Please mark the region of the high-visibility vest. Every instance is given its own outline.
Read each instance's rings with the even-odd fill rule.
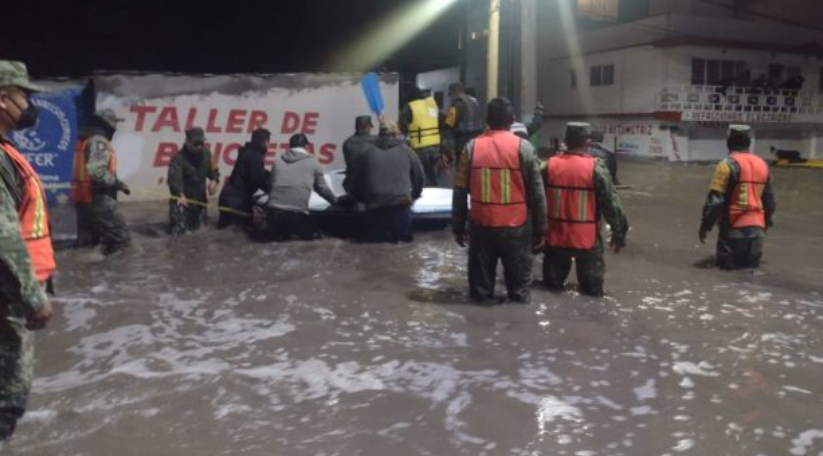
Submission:
[[[85,138],[77,142],[74,149],[74,155],[73,174],[71,187],[72,193],[72,198],[75,203],[90,203],[93,198],[93,188],[91,179],[88,173],[87,162],[88,164],[88,156],[86,149],[89,139]],[[108,165],[108,172],[114,175],[116,172],[116,155],[112,153]]]
[[[21,235],[26,245],[37,281],[44,282],[51,277],[56,266],[50,234],[50,229],[43,184],[29,162],[19,151],[7,143],[3,143],[2,148],[7,154],[14,165],[23,188],[23,192],[17,206]]]
[[[551,158],[547,167],[547,211],[548,225],[546,242],[548,246],[579,249],[591,249],[596,244],[598,225],[597,204],[594,183],[594,169],[596,160],[593,156],[565,153]]]
[[[730,196],[728,208],[729,223],[732,228],[755,227],[766,228],[765,212],[762,201],[762,195],[769,178],[769,172],[768,165],[760,157],[748,152],[731,153],[730,158],[736,162],[740,170],[739,179]]]
[[[412,111],[412,121],[408,128],[408,137],[411,148],[415,150],[440,145],[439,122],[439,109],[435,100],[432,96],[425,99],[410,101],[409,106]]]
[[[487,132],[475,139],[472,150],[470,183],[471,205],[470,215],[472,223],[485,227],[518,227],[524,225],[527,219],[527,208],[525,194],[525,184],[522,175],[520,153],[521,139],[508,131],[495,130]]]

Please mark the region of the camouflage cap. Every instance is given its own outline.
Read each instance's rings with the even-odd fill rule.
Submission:
[[[111,109],[104,109],[102,110],[96,111],[94,115],[102,120],[106,123],[113,128],[117,128],[117,123],[125,120],[125,119],[118,117],[115,112]]]
[[[187,140],[192,141],[201,141],[205,142],[206,140],[205,133],[203,129],[199,127],[194,127],[185,131],[185,135]]]
[[[591,138],[591,126],[589,123],[579,122],[570,122],[566,124],[565,138],[566,142],[576,142],[583,141],[587,140]]]
[[[15,86],[30,92],[40,92],[46,90],[38,85],[34,84],[30,81],[26,65],[23,62],[10,60],[0,60],[0,87]]]
[[[751,129],[750,125],[736,124],[729,125],[727,137],[737,136],[741,136],[750,137],[751,133]]]

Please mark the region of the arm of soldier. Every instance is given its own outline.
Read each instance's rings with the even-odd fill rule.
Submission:
[[[469,194],[471,157],[471,151],[474,142],[471,140],[460,154],[454,174],[453,196],[452,219],[452,228],[458,243],[463,246],[465,242],[469,212],[468,201]]]
[[[29,316],[43,308],[47,302],[47,298],[42,287],[36,279],[27,248],[21,235],[18,216],[14,201],[5,185],[0,180],[0,243],[3,247],[0,252],[0,286],[11,299],[10,306],[19,308],[0,309],[0,314],[10,311],[11,315]]]
[[[534,135],[542,127],[543,121],[543,117],[545,114],[545,109],[541,103],[537,102],[531,122],[527,125],[527,133],[530,137]]]
[[[314,165],[315,169],[314,174],[314,182],[313,187],[316,192],[333,206],[337,201],[337,197],[328,185],[328,184],[321,168],[315,161]]]
[[[183,192],[183,170],[179,153],[172,160],[169,166],[167,176],[167,182],[170,194],[174,197],[184,197]]]
[[[773,217],[776,210],[776,203],[773,192],[771,182],[771,178],[769,178],[762,195],[762,201],[765,213],[766,225],[767,229],[774,225],[773,221]]]
[[[611,227],[612,233],[612,245],[615,247],[616,251],[625,246],[625,239],[629,229],[628,221],[623,208],[609,171],[605,163],[601,160],[597,159],[595,164],[594,177],[595,189],[598,209],[598,213],[603,215]]]
[[[721,215],[725,202],[725,195],[731,173],[731,169],[726,161],[722,161],[717,166],[710,185],[710,189],[703,207],[702,212],[701,223],[698,235],[701,242],[705,242],[706,235],[710,232],[719,219]]]
[[[209,180],[207,187],[208,194],[212,196],[216,194],[219,185],[220,175],[219,168],[217,163],[213,161],[212,157],[211,152],[208,150],[204,152],[205,156],[204,159],[207,161],[208,165],[207,179]]]
[[[116,187],[118,183],[117,176],[109,171],[109,164],[112,158],[112,152],[107,142],[103,139],[99,137],[94,137],[87,141],[85,152],[88,158],[87,163],[87,172],[90,179],[96,187],[110,188]]]
[[[535,247],[542,243],[547,229],[546,202],[545,188],[541,174],[541,170],[539,161],[535,155],[533,146],[527,140],[521,140],[521,154],[522,172],[526,189],[526,194],[527,202],[531,216],[532,230],[535,240]]]

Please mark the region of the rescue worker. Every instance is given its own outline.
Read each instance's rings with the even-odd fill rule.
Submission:
[[[346,191],[355,201],[364,203],[366,211],[364,240],[371,242],[413,242],[411,214],[411,207],[421,194],[425,180],[423,168],[416,154],[400,138],[400,131],[396,124],[389,120],[381,131],[380,136],[349,169],[343,184]]]
[[[124,219],[117,209],[117,195],[119,191],[130,195],[130,188],[117,177],[117,154],[111,142],[117,127],[117,122],[124,120],[117,117],[113,110],[105,109],[95,113],[88,128],[83,131],[75,147],[72,186],[72,194],[76,209],[78,237],[76,246],[80,247],[101,244],[103,253],[108,255],[129,246],[131,239],[128,227]]]
[[[353,164],[355,160],[363,154],[365,150],[375,143],[377,137],[371,134],[373,128],[372,118],[368,115],[362,115],[355,118],[355,134],[346,139],[343,144],[343,151],[347,170]]]
[[[207,196],[213,196],[216,192],[219,181],[219,171],[216,164],[212,160],[211,152],[205,146],[206,137],[202,128],[196,127],[186,130],[186,139],[182,148],[176,153],[169,166],[167,179],[170,192],[172,197],[170,201],[170,231],[172,236],[179,236],[198,230],[206,224],[207,212]]]
[[[699,233],[699,240],[704,244],[707,235],[715,224],[720,225],[716,249],[717,263],[721,269],[754,268],[759,267],[762,255],[763,242],[767,231],[773,224],[772,220],[776,206],[771,184],[769,168],[764,160],[750,152],[752,140],[750,135],[751,127],[744,125],[730,125],[727,140],[727,145],[730,155],[717,165],[703,210],[702,221]]]
[[[441,155],[440,126],[440,111],[433,96],[425,97],[423,92],[415,86],[410,89],[410,101],[401,111],[398,124],[400,129],[406,136],[410,146],[417,154],[425,171],[426,179],[426,186],[438,186],[438,170],[444,159]]]
[[[603,289],[605,269],[603,240],[600,233],[600,216],[604,217],[611,226],[611,236],[610,245],[616,254],[625,246],[625,238],[628,231],[628,223],[608,169],[604,162],[588,153],[591,143],[591,126],[587,123],[572,122],[567,124],[565,133],[566,151],[549,159],[544,176],[546,186],[548,227],[543,267],[544,284],[551,290],[563,290],[574,259],[580,293],[597,297],[603,296]]]
[[[329,187],[319,163],[306,148],[309,144],[308,138],[303,134],[295,134],[290,138],[289,145],[290,149],[279,156],[272,167],[268,205],[267,222],[270,238],[278,242],[287,240],[293,236],[307,241],[321,238],[319,229],[309,213],[309,200],[313,189],[333,206],[338,200]]]
[[[251,226],[253,205],[252,196],[259,190],[268,193],[270,173],[265,167],[265,159],[269,147],[271,135],[269,130],[260,128],[252,132],[251,140],[240,148],[234,167],[220,194],[219,201],[220,210],[217,228],[221,229],[234,224],[242,226]]]
[[[542,246],[546,231],[545,198],[539,165],[532,144],[508,131],[514,119],[512,104],[506,98],[496,98],[488,103],[486,122],[490,130],[468,143],[459,158],[455,175],[453,199],[453,228],[456,242],[464,248],[468,237],[468,278],[470,298],[479,303],[495,303],[494,287],[498,260],[502,261],[508,299],[514,302],[529,303],[532,277],[533,250]],[[471,196],[471,210],[466,200]]]
[[[9,438],[26,409],[33,374],[34,354],[34,337],[32,331],[44,328],[52,315],[52,308],[43,286],[51,277],[55,267],[45,196],[42,183],[28,161],[7,139],[9,132],[35,126],[38,110],[27,100],[30,94],[41,89],[30,82],[25,65],[21,62],[4,60],[0,64],[0,277],[0,392],[0,442]]]
[[[468,142],[483,132],[483,123],[481,109],[479,104],[476,98],[467,94],[464,87],[461,83],[457,82],[449,85],[449,95],[452,100],[452,105],[449,109],[445,122],[445,126],[450,136],[456,153],[461,154]]]

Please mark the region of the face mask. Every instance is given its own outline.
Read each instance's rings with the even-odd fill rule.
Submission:
[[[8,97],[12,102],[21,112],[19,117],[16,122],[15,130],[21,130],[33,127],[36,124],[38,115],[38,109],[34,104],[29,101],[28,106],[25,110],[22,110],[19,104],[15,101],[13,97]]]

